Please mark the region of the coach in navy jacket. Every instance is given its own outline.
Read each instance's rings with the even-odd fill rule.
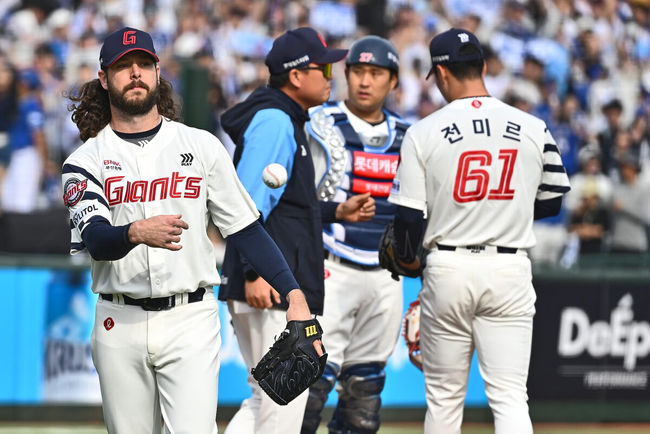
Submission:
[[[254,184],[265,197],[249,190],[261,213],[264,226],[281,250],[300,287],[304,291],[311,311],[316,314],[322,314],[323,302],[323,256],[320,208],[313,183],[314,169],[303,127],[309,116],[303,108],[280,89],[265,86],[257,89],[243,102],[224,113],[221,119],[223,127],[236,144],[234,163],[245,188],[248,179],[258,179]],[[245,301],[244,279],[257,280],[257,275],[249,264],[243,262],[238,252],[227,245],[222,272],[223,280],[219,293],[219,300],[231,299]],[[276,160],[289,160],[290,164],[285,163],[289,176],[286,185],[273,191],[261,183],[262,169],[266,166],[255,162],[279,162]],[[261,151],[275,160],[267,161],[255,146],[254,161],[242,160],[249,132],[254,130],[256,136],[267,138]],[[286,139],[284,143],[274,143],[272,139],[278,137]],[[286,300],[281,300],[281,307],[287,309]]]

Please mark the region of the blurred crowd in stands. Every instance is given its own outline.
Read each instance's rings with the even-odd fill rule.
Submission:
[[[229,140],[219,127],[220,114],[268,79],[263,60],[274,38],[287,29],[309,25],[321,32],[330,46],[347,48],[354,39],[367,33],[388,37],[399,50],[401,62],[399,87],[388,106],[414,122],[446,103],[433,85],[424,79],[429,68],[428,43],[435,34],[452,26],[470,29],[484,42],[487,62],[486,86],[492,95],[544,119],[560,147],[573,186],[560,216],[534,223],[539,245],[531,252],[534,261],[572,265],[578,254],[608,252],[647,253],[650,210],[650,0],[368,0],[328,1],[302,0],[3,0],[0,4],[0,213],[27,213],[61,206],[60,166],[66,156],[80,144],[76,127],[71,121],[66,96],[97,75],[100,42],[105,35],[122,26],[138,27],[152,33],[161,62],[162,74],[172,82],[179,96],[183,94],[183,68],[189,63],[205,69],[208,79],[206,96],[210,114],[210,129],[228,145]],[[345,98],[344,65],[336,64],[331,99]],[[194,101],[181,101],[186,107]]]

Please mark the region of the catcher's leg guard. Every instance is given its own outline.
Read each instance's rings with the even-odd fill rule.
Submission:
[[[343,370],[339,377],[339,393],[338,404],[335,410],[332,421],[328,424],[329,434],[371,434],[377,432],[380,424],[379,411],[381,404],[380,394],[385,384],[385,373],[383,369],[383,364],[372,363],[354,365]]]
[[[327,363],[321,378],[309,388],[309,395],[304,414],[302,423],[301,434],[315,434],[321,422],[321,413],[328,398],[329,393],[334,387],[338,373],[340,369],[338,365],[331,363]]]

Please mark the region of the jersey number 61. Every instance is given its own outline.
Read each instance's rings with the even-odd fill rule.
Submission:
[[[487,200],[512,200],[514,197],[514,190],[510,186],[511,180],[518,151],[517,149],[503,149],[499,151],[498,159],[503,161],[503,166],[498,187],[494,189],[488,190],[488,185],[490,180],[490,176],[489,172],[481,167],[490,166],[492,163],[492,156],[488,151],[482,150],[468,151],[461,153],[459,161],[456,176],[453,195],[457,202],[464,202],[479,201],[483,199],[487,196]],[[478,163],[478,168],[471,168],[472,163]],[[473,184],[473,188],[469,185]]]

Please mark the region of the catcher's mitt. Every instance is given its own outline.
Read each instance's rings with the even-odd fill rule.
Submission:
[[[391,272],[391,277],[395,280],[399,280],[399,275],[410,277],[418,277],[422,275],[422,270],[424,269],[426,256],[423,248],[420,248],[417,255],[420,261],[420,267],[414,270],[410,270],[403,267],[399,264],[395,255],[396,245],[396,241],[394,235],[394,224],[391,220],[386,226],[382,235],[378,249],[379,263],[381,267]]]
[[[408,348],[410,361],[419,369],[422,370],[422,357],[420,349],[420,339],[419,335],[420,323],[420,301],[417,299],[409,305],[409,307],[404,316],[403,321],[402,334]]]
[[[314,341],[322,338],[322,328],[316,319],[301,321],[289,321],[285,329],[270,349],[251,372],[255,379],[270,398],[280,405],[286,405],[320,378],[326,365],[327,354],[322,346],[323,355],[319,357],[313,345]]]

